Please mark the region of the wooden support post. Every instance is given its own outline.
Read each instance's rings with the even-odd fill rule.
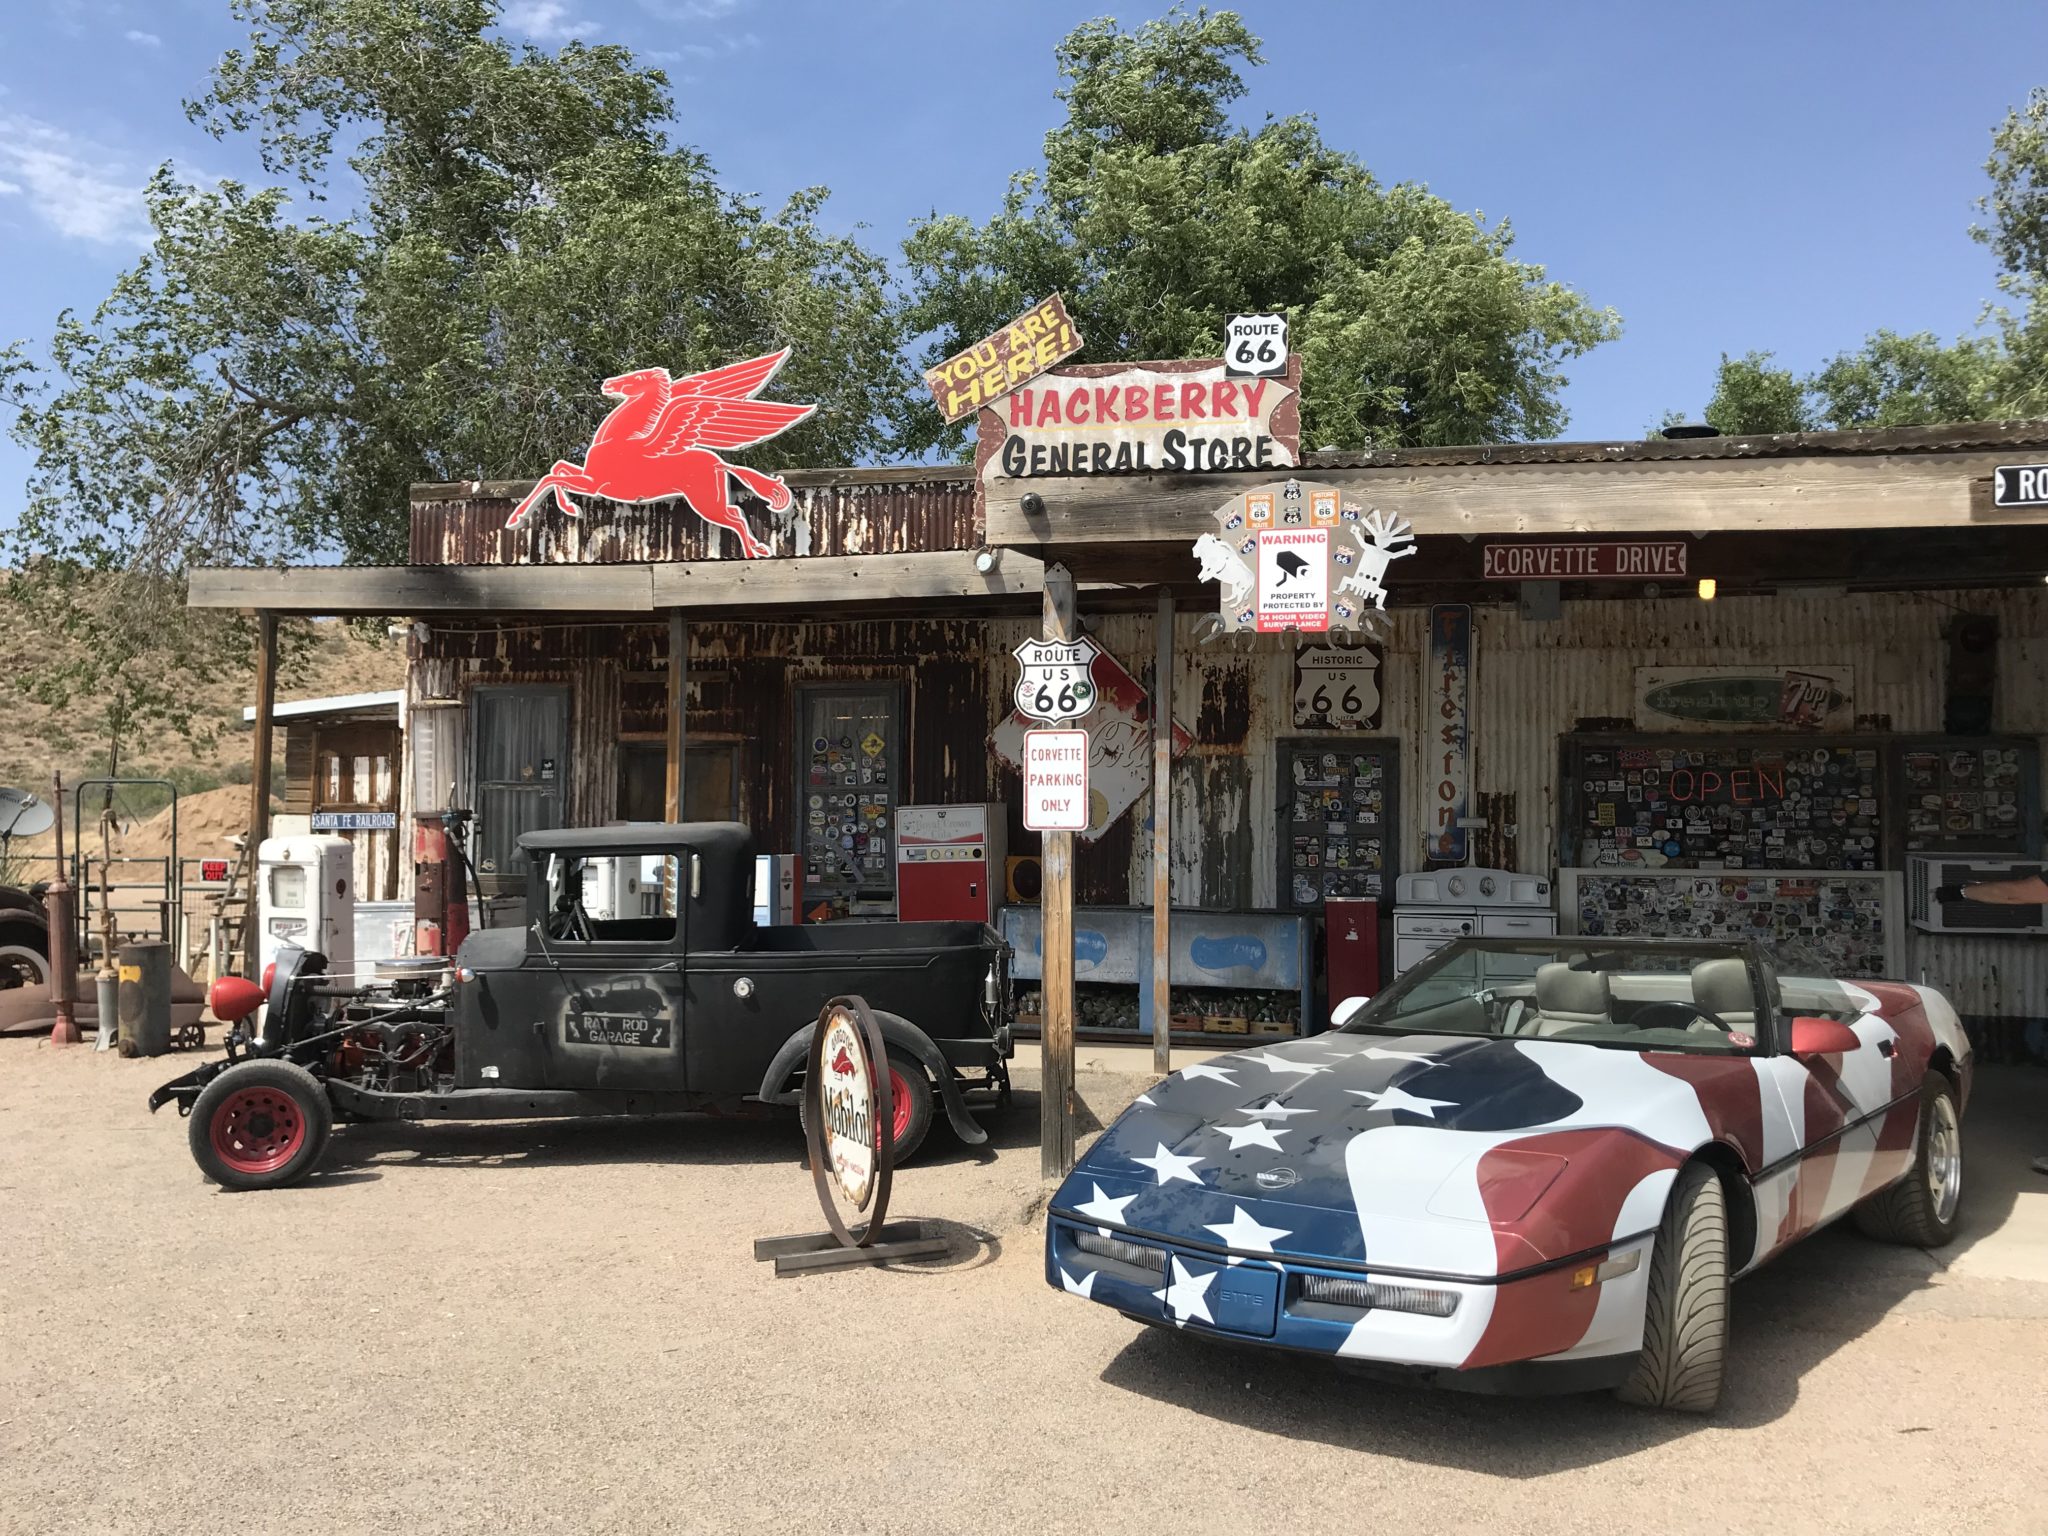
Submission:
[[[665,820],[676,823],[683,821],[684,793],[684,755],[686,743],[687,654],[688,633],[682,610],[674,608],[669,615],[669,647],[667,677],[666,776]]]
[[[1153,758],[1152,833],[1153,848],[1152,871],[1153,938],[1151,1022],[1155,1071],[1163,1076],[1171,1072],[1171,982],[1170,913],[1171,891],[1171,778],[1173,699],[1173,600],[1169,589],[1161,588],[1155,620],[1155,675],[1151,703]]]
[[[1074,989],[1074,835],[1070,832],[1048,832],[1042,837],[1042,1008],[1041,1165],[1044,1178],[1061,1179],[1073,1166],[1075,1155],[1073,1103],[1075,998]],[[1078,637],[1075,582],[1064,566],[1055,565],[1046,569],[1043,598],[1044,637],[1051,640],[1072,640]]]
[[[258,643],[256,660],[248,860],[252,875],[244,933],[244,972],[254,977],[260,940],[260,923],[256,920],[257,894],[254,872],[261,843],[269,836],[277,643],[277,620],[275,612],[263,611],[258,614]]]

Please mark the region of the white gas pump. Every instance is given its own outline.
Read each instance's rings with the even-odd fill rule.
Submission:
[[[262,975],[281,948],[292,944],[325,956],[329,975],[351,974],[355,961],[354,926],[355,895],[352,884],[353,848],[348,840],[338,836],[307,834],[264,839],[258,850],[258,976]]]

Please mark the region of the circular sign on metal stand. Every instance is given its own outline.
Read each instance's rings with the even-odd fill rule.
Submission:
[[[875,1017],[860,996],[841,996],[825,1004],[812,1037],[805,1080],[805,1118],[813,1182],[830,1230],[845,1247],[867,1247],[883,1229],[893,1173],[893,1105],[885,1044]]]

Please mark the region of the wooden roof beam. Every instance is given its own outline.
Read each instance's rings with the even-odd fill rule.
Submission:
[[[1982,528],[2048,522],[2048,508],[1993,509],[1989,498],[1993,468],[2013,454],[1920,452],[1912,454],[1596,463],[1365,467],[1301,466],[1295,476],[1353,489],[1361,501],[1409,519],[1417,535],[1619,535],[1723,532],[1844,531],[1884,528]],[[1051,548],[1154,542],[1187,544],[1212,527],[1212,512],[1248,486],[1287,477],[1283,471],[1258,475],[1151,475],[992,480],[987,493],[987,537],[992,545]],[[1029,492],[1043,499],[1042,512],[1026,513],[1020,501]]]

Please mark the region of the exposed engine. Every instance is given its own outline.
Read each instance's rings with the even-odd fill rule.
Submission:
[[[414,1093],[445,1091],[454,1083],[454,1028],[447,1006],[453,982],[446,961],[438,958],[382,960],[367,977],[327,977],[324,956],[289,948],[267,969],[261,986],[228,976],[215,983],[210,999],[215,1015],[233,1027],[225,1042],[230,1062],[247,1055],[286,1055],[319,1073],[374,1091]]]

